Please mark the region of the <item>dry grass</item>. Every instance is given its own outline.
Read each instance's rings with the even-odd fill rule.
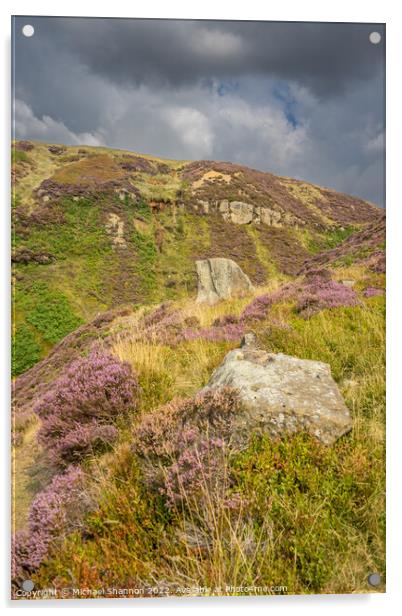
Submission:
[[[34,163],[29,173],[23,177],[18,181],[17,185],[13,186],[13,197],[18,196],[22,204],[28,210],[32,210],[36,205],[33,195],[33,190],[39,187],[42,181],[52,176],[60,164],[60,162],[56,157],[51,155],[45,144],[36,144],[35,149],[29,153]]]
[[[277,290],[280,285],[280,280],[276,279],[272,279],[267,285],[256,287],[253,292],[243,296],[222,301],[210,306],[205,304],[200,304],[187,299],[179,300],[174,304],[182,311],[184,318],[190,317],[194,317],[198,318],[202,327],[207,327],[211,326],[214,320],[225,315],[232,314],[238,317],[246,306],[254,297]]]
[[[33,421],[29,423],[28,427],[23,433],[23,439],[20,445],[12,447],[12,520],[13,532],[17,531],[25,527],[33,493],[32,484],[32,472],[35,467],[40,450],[40,448],[36,440],[36,435],[39,428],[39,420],[34,417]]]
[[[141,192],[142,197],[151,204],[154,202],[165,201],[175,202],[176,200],[177,191],[181,188],[182,184],[177,174],[174,171],[169,174],[158,174],[154,176],[144,173],[135,173],[134,182],[136,186]]]
[[[142,410],[149,410],[178,396],[192,395],[208,381],[211,371],[219,364],[225,352],[224,345],[219,346],[204,340],[200,339],[182,344],[179,350],[174,350],[167,346],[162,345],[148,339],[147,341],[123,338],[114,344],[112,351],[120,360],[128,362],[138,374],[142,391]]]
[[[274,539],[272,525],[267,517],[261,527],[257,528],[245,513],[244,503],[240,502],[234,511],[227,506],[227,500],[223,497],[230,491],[230,469],[226,457],[222,484],[219,488],[219,493],[213,492],[204,476],[201,482],[201,492],[196,499],[189,497],[182,487],[181,492],[183,505],[175,508],[173,513],[176,527],[177,546],[173,553],[167,555],[163,572],[158,571],[158,579],[162,576],[170,584],[196,588],[202,586],[211,589],[207,594],[222,596],[239,594],[234,590],[228,590],[228,584],[234,587],[259,585],[266,570],[273,565],[272,559]],[[195,595],[200,593],[190,592]]]

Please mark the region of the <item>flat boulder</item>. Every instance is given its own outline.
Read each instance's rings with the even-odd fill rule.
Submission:
[[[274,354],[257,348],[246,340],[242,347],[229,352],[220,366],[214,371],[209,382],[202,392],[227,387],[237,389],[244,410],[236,418],[233,429],[233,443],[244,444],[252,432],[267,433],[273,438],[304,430],[326,445],[331,445],[341,436],[351,430],[351,419],[349,411],[336,384],[331,375],[330,365],[322,362],[302,359],[282,354]]]
[[[203,303],[214,304],[221,300],[243,295],[252,292],[254,288],[249,278],[233,260],[225,258],[208,258],[208,259],[196,261],[196,265],[198,281],[198,290],[197,303]]]

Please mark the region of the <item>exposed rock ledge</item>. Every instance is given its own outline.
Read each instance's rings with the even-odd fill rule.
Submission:
[[[252,223],[259,225],[261,224],[274,227],[291,226],[296,226],[304,224],[304,221],[299,220],[287,212],[266,206],[257,206],[253,204],[240,201],[234,201],[224,200],[213,202],[202,200],[198,200],[194,206],[196,210],[200,209],[205,214],[215,211],[221,214],[224,220],[236,224],[243,225]]]

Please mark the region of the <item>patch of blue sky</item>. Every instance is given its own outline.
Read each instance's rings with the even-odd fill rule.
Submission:
[[[297,118],[297,101],[293,95],[290,88],[288,84],[284,83],[279,83],[274,86],[273,91],[273,95],[275,100],[281,105],[284,114],[288,121],[293,127],[293,128],[297,128],[300,124]]]
[[[220,81],[218,85],[216,90],[219,96],[223,96],[236,93],[239,91],[240,86],[238,81],[228,80],[230,81]]]

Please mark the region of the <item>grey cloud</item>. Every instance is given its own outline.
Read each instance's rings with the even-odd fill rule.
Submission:
[[[93,134],[88,132],[80,133],[75,133],[66,127],[63,122],[54,120],[52,117],[45,115],[40,118],[37,118],[30,107],[22,100],[16,99],[13,106],[14,128],[16,135],[21,139],[32,139],[47,142],[51,142],[62,143],[70,145],[78,145],[82,144],[96,146],[104,145],[103,137],[99,134]]]
[[[237,77],[247,74],[273,75],[297,81],[308,86],[319,96],[341,94],[348,84],[371,79],[381,70],[385,46],[369,44],[369,34],[374,28],[384,36],[383,24],[348,24],[208,21],[128,19],[44,18],[30,21],[37,23],[38,39],[58,50],[67,49],[93,72],[117,83],[170,85],[177,86],[194,82],[206,77]],[[20,42],[22,54],[33,47],[30,39]],[[17,30],[27,18],[17,18]]]
[[[16,116],[16,136],[68,143],[98,143],[171,158],[186,159],[208,158],[234,161],[261,169],[314,182],[364,197],[383,205],[384,78],[381,46],[369,45],[367,36],[373,25],[269,24],[226,22],[205,22],[94,20],[41,18],[17,18],[15,36],[16,96],[20,101]],[[23,38],[19,30],[28,21],[35,26],[35,35],[30,39]]]

